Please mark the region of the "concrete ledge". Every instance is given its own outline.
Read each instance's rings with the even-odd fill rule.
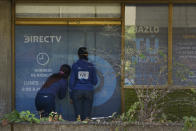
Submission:
[[[90,122],[92,123],[85,124],[81,122],[46,122],[38,124],[24,123],[18,123],[13,125],[13,131],[182,131],[183,125],[184,124],[160,124],[152,123],[154,124],[143,123],[137,124],[139,123],[129,124],[131,123],[112,122],[108,122],[100,123],[94,122],[96,123]],[[4,127],[0,126],[0,131],[11,131],[11,126],[9,125]],[[192,129],[189,131],[193,131],[196,129]]]
[[[11,131],[11,125],[3,126],[0,125],[0,131]]]

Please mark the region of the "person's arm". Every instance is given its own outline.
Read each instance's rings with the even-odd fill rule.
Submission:
[[[75,75],[75,69],[73,65],[72,68],[69,81],[69,95],[72,100],[73,96],[72,94],[74,93],[72,91],[75,85],[76,76]]]

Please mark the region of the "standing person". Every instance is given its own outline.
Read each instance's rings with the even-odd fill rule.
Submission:
[[[87,48],[85,47],[80,47],[78,50],[78,54],[79,60],[75,63],[72,66],[72,71],[70,77],[69,85],[70,91],[70,95],[73,102],[75,113],[75,118],[76,118],[80,117],[82,121],[83,120],[88,119],[92,116],[91,115],[93,100],[94,93],[93,90],[93,86],[97,84],[97,79],[96,70],[93,64],[88,62],[88,55]]]
[[[63,99],[66,95],[66,91],[68,87],[68,79],[67,81],[71,69],[69,65],[65,64],[61,66],[60,69],[59,73],[52,74],[46,81],[41,88],[37,93],[35,100],[35,105],[38,112],[39,110],[41,117],[48,117],[50,113],[50,112],[55,111],[55,98],[58,97],[60,98],[58,99]]]

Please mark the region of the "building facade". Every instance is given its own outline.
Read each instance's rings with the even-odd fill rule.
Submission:
[[[77,59],[77,49],[82,46],[86,46],[89,50],[89,60],[96,65],[98,74],[99,81],[95,89],[93,116],[107,116],[115,112],[125,111],[126,106],[134,102],[136,96],[129,92],[136,88],[150,87],[177,88],[183,90],[187,87],[194,87],[196,83],[195,77],[196,67],[196,43],[195,45],[196,34],[195,30],[196,24],[195,20],[196,0],[121,0],[101,0],[97,1],[87,0],[82,1],[78,0],[73,1],[65,0],[59,0],[55,1],[49,0],[43,0],[39,1],[31,0],[26,1],[20,0],[0,0],[0,33],[1,55],[0,90],[0,115],[15,109],[20,111],[25,110],[29,110],[35,113],[34,100],[35,95],[43,83],[50,74],[58,71],[60,65],[66,63],[72,65]],[[62,101],[57,100],[59,112],[62,112],[65,118],[72,119],[73,110],[68,101],[68,97]]]

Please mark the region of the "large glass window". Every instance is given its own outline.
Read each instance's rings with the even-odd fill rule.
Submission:
[[[98,79],[98,83],[94,88],[94,99],[92,117],[112,115],[113,112],[120,112],[121,108],[120,83],[120,75],[121,67],[119,66],[121,62],[121,28],[120,24],[121,10],[121,3],[16,3],[16,18],[26,18],[24,19],[16,19],[15,34],[15,71],[16,86],[15,84],[16,92],[16,102],[15,106],[18,111],[29,110],[34,113],[37,113],[34,105],[34,101],[36,93],[40,88],[48,77],[53,73],[58,72],[60,65],[65,64],[71,65],[78,60],[77,51],[81,46],[87,47],[89,52],[89,61],[93,63],[96,67]],[[67,120],[73,120],[74,118],[73,106],[69,102],[69,97],[67,93],[66,98],[62,100],[56,99],[56,111],[64,116],[62,117]],[[56,21],[63,21],[65,20],[60,18],[72,18],[78,22],[68,22],[69,26],[63,25],[67,23],[56,23]],[[100,21],[96,21],[96,19],[90,22],[89,18],[103,18],[104,20]],[[106,18],[118,18],[118,21],[110,19]],[[33,18],[39,18],[37,19],[31,19]],[[48,19],[53,18],[55,19]]]
[[[189,85],[196,84],[196,42],[196,15],[196,5],[183,5],[185,6],[180,5],[176,5],[173,9],[173,83],[176,85]]]
[[[72,3],[63,3],[59,4],[49,3],[17,3],[16,6],[16,17],[19,18],[120,18],[121,11],[121,7],[119,3],[94,3],[95,4],[89,3],[82,3],[78,4]]]
[[[71,65],[78,60],[77,52],[78,48],[82,46],[87,46],[89,53],[89,60],[96,66],[98,77],[98,83],[95,88],[94,96],[93,111],[92,116],[107,116],[112,115],[113,112],[120,112],[121,107],[120,92],[120,78],[119,74],[120,70],[119,65],[120,65],[121,45],[121,26],[16,26],[15,39],[15,53],[16,82],[16,109],[19,111],[25,110],[29,110],[34,113],[37,113],[34,105],[34,101],[36,93],[40,88],[49,75],[53,73],[58,72],[59,66],[65,63]],[[73,120],[74,117],[73,108],[69,101],[68,93],[66,98],[62,100],[57,100],[57,107],[56,111],[63,115],[64,119],[69,120]]]
[[[162,85],[167,84],[167,62],[168,28],[168,6],[158,5],[126,5],[125,10],[125,86],[136,85]]]

